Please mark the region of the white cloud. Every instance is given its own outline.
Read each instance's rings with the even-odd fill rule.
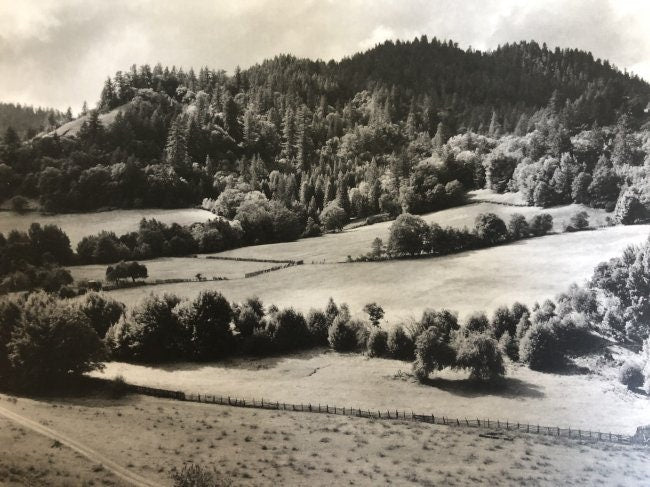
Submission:
[[[390,38],[411,39],[422,34],[456,41],[465,48],[492,49],[501,43],[535,39],[553,46],[574,47],[591,50],[596,57],[609,58],[613,63],[650,79],[650,29],[650,2],[642,0],[549,0],[539,1],[503,0],[481,0],[461,2],[454,0],[308,0],[297,2],[293,0],[173,0],[0,0],[0,95],[3,100],[78,109],[84,99],[95,102],[106,76],[135,63],[166,64],[198,67],[203,65],[231,70],[237,65],[245,67],[280,53],[324,59],[340,58]]]

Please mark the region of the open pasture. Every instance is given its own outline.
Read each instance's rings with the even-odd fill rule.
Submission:
[[[389,235],[389,229],[393,222],[389,221],[360,227],[335,234],[327,234],[321,237],[300,240],[293,242],[260,245],[239,248],[224,252],[218,255],[238,257],[303,260],[307,262],[341,262],[346,260],[348,256],[357,257],[370,251],[372,241],[378,236],[387,244]],[[550,213],[554,220],[554,231],[561,232],[574,214],[580,211],[585,211],[589,214],[591,226],[602,226],[606,224],[607,213],[603,210],[589,208],[576,204],[544,209],[536,207],[519,207],[496,203],[480,202],[422,215],[422,218],[429,223],[437,223],[443,227],[449,226],[460,229],[464,227],[473,228],[477,215],[490,212],[494,213],[507,222],[513,213],[521,213],[528,219],[540,213]],[[480,192],[481,197],[487,196]]]
[[[610,227],[593,231],[549,236],[521,241],[512,244],[436,258],[424,258],[362,263],[310,265],[297,266],[247,279],[216,282],[190,283],[162,285],[151,288],[122,289],[111,292],[112,297],[131,305],[150,293],[172,292],[185,297],[193,297],[206,288],[220,290],[230,300],[239,301],[253,295],[259,296],[267,304],[275,303],[280,306],[293,306],[303,311],[313,307],[324,307],[330,295],[338,302],[348,302],[353,313],[359,313],[366,303],[375,301],[383,307],[388,321],[419,317],[424,308],[446,308],[457,311],[463,316],[475,311],[490,311],[501,305],[519,301],[531,305],[564,291],[572,282],[581,282],[590,277],[597,263],[620,254],[627,245],[640,243],[647,239],[650,232],[650,225]]]
[[[0,211],[0,232],[6,235],[12,230],[27,231],[32,222],[37,222],[42,225],[51,224],[59,226],[68,236],[74,250],[79,241],[85,236],[96,234],[102,231],[114,231],[118,236],[138,229],[139,222],[143,218],[153,218],[167,224],[177,223],[181,225],[187,225],[197,222],[205,222],[214,217],[213,213],[200,209],[186,208],[184,209],[144,209],[116,210],[88,213],[51,214],[31,213],[21,214],[9,211]]]
[[[190,393],[213,394],[238,398],[293,403],[381,410],[403,410],[454,418],[488,419],[626,434],[634,434],[636,427],[647,423],[649,407],[647,396],[630,392],[611,375],[608,366],[598,374],[559,374],[535,372],[520,364],[508,364],[506,376],[500,385],[482,386],[469,380],[467,372],[446,369],[435,373],[429,384],[419,384],[411,375],[411,363],[396,360],[371,358],[358,354],[343,354],[324,349],[278,357],[254,359],[236,358],[217,363],[181,363],[151,366],[112,362],[107,363],[105,371],[92,374],[111,378],[120,375],[129,383]]]
[[[227,260],[185,257],[173,258],[169,257],[151,260],[141,261],[147,267],[149,277],[146,281],[161,279],[194,279],[197,273],[201,273],[204,278],[223,277],[230,279],[241,278],[247,273],[272,267],[272,263],[244,261],[231,261]],[[84,266],[73,266],[69,268],[74,279],[105,280],[106,265],[86,265]]]
[[[249,486],[304,485],[322,486],[341,485],[448,485],[452,486],[477,485],[642,485],[648,477],[648,452],[641,448],[609,444],[586,444],[543,436],[513,435],[511,442],[480,437],[478,430],[396,421],[379,421],[360,418],[248,409],[180,402],[141,396],[129,396],[116,400],[99,396],[41,400],[19,398],[16,404],[2,399],[1,405],[78,440],[101,454],[162,486],[172,485],[169,472],[187,462],[217,469],[225,485]],[[24,464],[11,448],[4,448],[3,465]],[[50,445],[34,442],[29,446],[34,455],[48,455]],[[68,461],[56,464],[56,469],[75,468]]]

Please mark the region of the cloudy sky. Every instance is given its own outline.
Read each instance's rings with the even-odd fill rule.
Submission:
[[[650,1],[642,0],[325,0],[0,0],[0,101],[17,102],[63,109],[70,105],[76,112],[85,99],[94,107],[106,76],[133,64],[156,63],[196,68],[205,65],[230,71],[237,65],[245,67],[279,53],[325,59],[336,59],[370,47],[388,38],[410,39],[423,34],[456,41],[463,47],[491,49],[504,42],[534,39],[552,46],[575,47],[592,51],[596,57],[609,59],[620,68],[632,71],[650,80]]]

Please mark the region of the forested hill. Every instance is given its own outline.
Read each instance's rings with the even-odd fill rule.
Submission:
[[[231,75],[203,67],[199,71],[144,65],[108,77],[96,108],[77,122],[78,130],[38,137],[23,143],[7,132],[0,150],[0,179],[4,198],[16,195],[38,198],[47,209],[58,211],[88,210],[104,207],[170,207],[200,204],[226,217],[244,221],[263,214],[272,222],[282,207],[295,213],[306,233],[316,233],[323,217],[341,211],[345,218],[404,211],[418,214],[461,203],[464,190],[486,186],[498,191],[521,190],[530,203],[544,206],[575,202],[614,209],[620,201],[629,222],[643,218],[650,204],[647,111],[650,94],[649,84],[577,49],[550,50],[531,41],[507,45],[490,52],[463,50],[453,43],[423,37],[410,42],[387,42],[338,62],[313,61],[282,55]]]
[[[53,127],[72,117],[71,113],[65,114],[53,109],[36,108],[29,106],[18,104],[0,102],[0,133],[4,134],[9,127],[13,128],[19,136],[29,138],[50,127]]]

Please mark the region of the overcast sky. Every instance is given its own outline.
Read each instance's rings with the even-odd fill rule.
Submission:
[[[70,105],[76,113],[85,99],[94,107],[105,78],[136,63],[219,68],[231,71],[237,64],[243,68],[279,53],[289,53],[312,58],[339,59],[389,38],[411,39],[422,34],[457,41],[463,48],[490,49],[506,42],[533,39],[551,46],[574,47],[592,51],[596,57],[609,59],[620,68],[632,71],[650,80],[650,0],[342,0],[0,0],[0,101],[23,103],[64,109]]]

